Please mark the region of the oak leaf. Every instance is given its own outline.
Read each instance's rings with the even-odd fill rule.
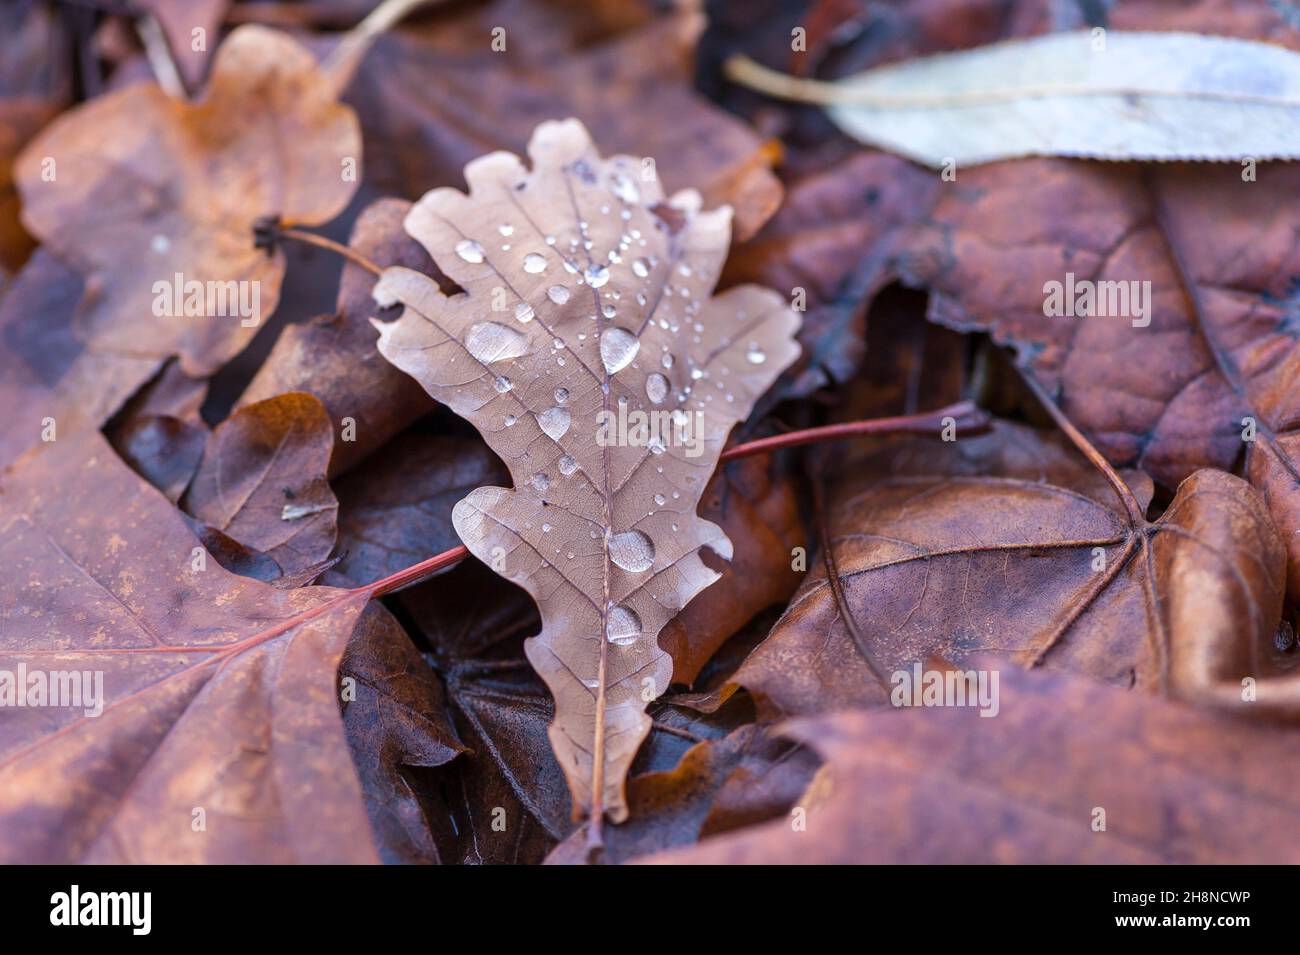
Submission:
[[[405,225],[464,294],[445,296],[431,278],[408,269],[390,267],[375,286],[376,301],[406,306],[399,320],[379,324],[381,353],[475,426],[510,469],[515,489],[480,488],[458,504],[452,516],[458,532],[474,554],[529,590],[541,608],[544,630],[527,644],[528,657],[558,701],[550,738],[572,790],[575,812],[624,820],[623,777],[650,725],[643,706],[668,687],[673,661],[656,643],[661,628],[716,576],[699,557],[703,546],[730,558],[730,540],[694,511],[729,431],[796,355],[797,315],[773,292],[746,285],[709,299],[728,247],[730,210],[701,211],[699,195],[688,190],[665,202],[657,180],[640,177],[641,163],[630,157],[599,158],[582,124],[572,120],[539,125],[530,144],[531,172],[513,154],[493,153],[466,166],[469,196],[447,188],[429,193],[414,206]],[[639,433],[633,411],[647,417]]]

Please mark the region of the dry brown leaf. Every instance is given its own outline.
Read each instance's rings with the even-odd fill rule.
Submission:
[[[816,748],[828,761],[798,805],[806,811],[806,830],[784,818],[643,861],[675,864],[1052,863],[1295,863],[1300,860],[1300,814],[1294,756],[1300,732],[1247,724],[1212,713],[1057,674],[1028,673],[1009,668],[999,672],[999,715],[985,720],[976,707],[840,713],[788,723],[787,734]],[[1105,831],[1094,831],[1097,807],[1105,811]]]
[[[318,398],[296,391],[244,407],[220,424],[210,437],[183,504],[187,512],[206,525],[273,559],[285,575],[295,574],[328,559],[336,538],[338,502],[325,479],[333,446],[333,426]]]
[[[955,661],[975,652],[1006,654],[1021,662],[1064,668],[1118,684],[1174,693],[1259,715],[1300,716],[1300,687],[1271,652],[1282,603],[1282,544],[1257,492],[1232,475],[1204,469],[1185,481],[1167,511],[1153,523],[1142,517],[1145,496],[1126,505],[1096,471],[1024,428],[1001,425],[991,433],[946,444],[927,439],[891,444],[875,460],[853,466],[832,504],[829,519],[836,566],[853,627],[847,626],[821,554],[785,615],[736,673],[731,684],[749,688],[766,715],[819,713],[886,701],[891,675],[936,655]],[[1244,678],[1257,682],[1258,700],[1243,702]]]
[[[436,406],[418,385],[380,356],[374,348],[374,332],[370,322],[376,310],[371,293],[375,280],[373,273],[347,262],[340,277],[335,313],[304,324],[287,326],[237,402],[238,408],[294,390],[316,394],[340,428],[351,418],[351,440],[337,442],[331,464],[331,477],[347,470]],[[350,236],[349,248],[379,266],[401,265],[425,271],[433,264],[422,248],[401,229],[411,203],[395,199],[381,199],[368,206],[359,216]]]
[[[700,211],[699,195],[686,191],[665,202],[657,180],[642,180],[637,159],[600,159],[580,122],[542,123],[530,141],[531,173],[513,154],[493,153],[466,166],[469,196],[446,188],[426,195],[409,214],[406,226],[465,293],[446,297],[431,278],[402,267],[387,269],[375,289],[379,303],[406,305],[400,320],[380,326],[380,351],[477,428],[510,469],[516,489],[480,488],[457,505],[453,517],[458,532],[474,554],[529,590],[542,608],[543,632],[527,644],[529,658],[558,701],[550,739],[569,780],[576,812],[624,820],[623,778],[650,723],[643,706],[668,687],[673,661],[655,642],[662,627],[717,575],[699,559],[703,546],[730,558],[730,540],[694,511],[731,427],[796,356],[798,317],[776,293],[746,285],[709,299],[728,247],[730,210]],[[656,438],[653,450],[599,416],[648,410],[676,413],[684,425]]]
[[[106,442],[92,432],[76,442],[59,440],[34,451],[0,478],[0,554],[9,572],[0,583],[0,664],[7,670],[102,673],[99,715],[66,707],[13,707],[0,724],[0,858],[25,862],[377,862],[339,711],[338,664],[367,596],[328,588],[281,590],[229,573],[203,552],[172,505],[119,462]],[[406,640],[400,631],[388,630],[389,639]]]
[[[194,377],[208,376],[245,345],[276,306],[284,267],[283,253],[256,249],[251,239],[255,222],[272,214],[294,224],[316,224],[333,218],[346,205],[357,185],[346,177],[345,161],[360,162],[360,132],[351,109],[336,102],[334,84],[306,50],[284,34],[248,25],[233,32],[217,52],[206,96],[194,104],[170,98],[155,85],[143,82],[103,96],[62,115],[26,148],[16,164],[25,225],[52,250],[74,264],[87,279],[86,295],[78,310],[77,334],[87,349],[156,360],[179,353],[183,371]],[[158,316],[159,282],[173,288],[179,273],[185,282],[255,283],[238,288],[236,315]],[[175,290],[165,293],[174,310]]]

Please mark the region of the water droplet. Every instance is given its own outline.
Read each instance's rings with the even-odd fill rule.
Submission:
[[[156,253],[160,254],[165,253],[170,249],[171,245],[169,238],[165,235],[161,234],[157,234],[152,237],[151,244],[151,249]]]
[[[766,356],[757,343],[751,343],[745,357],[751,364],[760,365],[766,361]]]
[[[539,492],[545,492],[549,486],[549,478],[544,473],[538,472],[533,475],[531,479],[532,486]],[[544,532],[549,530],[549,525],[543,525]]]
[[[544,533],[549,533],[553,527],[549,523],[543,523],[541,528]]]
[[[554,397],[557,404],[563,404],[569,397],[569,391],[565,388],[562,387],[555,390]]]
[[[494,381],[494,388],[499,393],[506,393],[512,390],[512,384],[509,379],[503,376],[497,376]]]
[[[634,573],[640,573],[647,570],[654,564],[655,548],[649,537],[641,531],[630,530],[611,535],[608,544],[610,559],[623,570]]]
[[[570,292],[568,288],[562,285],[557,284],[549,287],[547,291],[548,298],[555,304],[562,305],[568,302],[570,298]]]
[[[515,312],[515,319],[521,323],[526,323],[530,321],[534,318],[535,312],[531,305],[525,302],[521,302],[516,305]]]
[[[470,239],[462,239],[455,247],[456,254],[465,261],[473,264],[482,263],[484,260],[484,254],[481,245],[475,241]]]
[[[600,340],[600,350],[602,361],[608,373],[612,375],[624,368],[633,361],[639,351],[640,343],[636,336],[626,329],[619,327],[612,327],[604,331]]]
[[[472,326],[466,338],[465,346],[474,357],[485,364],[519,357],[527,353],[528,349],[527,337],[517,330],[497,322],[481,322]]]
[[[566,476],[572,475],[578,468],[578,462],[571,455],[564,455],[559,459],[558,467],[561,473]]]
[[[504,423],[507,428],[512,427],[517,423],[517,417],[512,414],[507,414],[504,419]]]
[[[610,273],[606,266],[597,264],[592,264],[587,267],[583,274],[588,285],[593,288],[599,288],[603,286],[608,282]]]
[[[544,411],[536,417],[539,425],[543,432],[553,439],[557,441],[568,432],[571,422],[571,414],[567,409],[553,407]]]
[[[606,637],[609,643],[618,646],[627,646],[635,643],[642,631],[642,624],[637,614],[629,608],[620,605],[609,609],[606,624]]]
[[[633,204],[640,202],[640,194],[639,189],[633,180],[621,174],[615,174],[611,179],[611,191],[617,198],[626,203]]]
[[[499,231],[502,236],[507,237],[513,235],[514,231],[513,225],[503,224],[499,226]]]
[[[662,494],[658,493],[654,495],[654,501],[656,505],[661,506],[665,506],[667,498]]]
[[[648,277],[651,267],[650,262],[644,257],[635,259],[632,264],[632,268],[635,275],[642,278]]]
[[[651,402],[658,404],[663,402],[667,396],[670,388],[668,380],[663,374],[653,373],[647,377],[645,386],[647,396]]]
[[[671,353],[665,352],[661,358],[661,364],[664,369],[670,369],[673,367],[674,359]]]
[[[530,274],[539,274],[545,270],[547,266],[547,261],[545,257],[536,253],[530,253],[524,257],[523,267],[526,272]]]

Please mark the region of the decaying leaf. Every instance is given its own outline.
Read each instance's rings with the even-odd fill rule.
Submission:
[[[340,713],[336,669],[367,596],[329,588],[277,589],[227,572],[205,554],[172,505],[119,462],[106,442],[91,433],[78,442],[59,441],[41,447],[0,478],[0,553],[8,572],[0,582],[0,670],[26,674],[27,705],[17,705],[18,681],[0,685],[0,693],[16,694],[0,726],[0,858],[25,862],[376,862],[356,774],[352,771]],[[33,706],[32,687],[67,672],[83,694],[80,707]],[[407,639],[389,628],[391,640]]]
[[[667,200],[633,157],[599,158],[581,123],[542,123],[530,141],[531,172],[513,154],[493,153],[465,167],[470,194],[438,189],[417,202],[405,224],[464,293],[446,297],[431,278],[402,267],[386,269],[374,292],[379,303],[406,306],[398,321],[380,325],[380,351],[478,429],[511,471],[515,489],[480,488],[457,505],[452,520],[472,553],[530,591],[541,608],[544,630],[527,644],[527,654],[558,702],[550,736],[572,790],[575,812],[624,820],[623,777],[650,725],[644,705],[668,687],[673,661],[656,643],[661,628],[716,576],[699,558],[702,546],[730,558],[730,540],[694,511],[732,425],[796,356],[797,315],[773,292],[746,285],[709,299],[729,243],[729,209],[701,212],[699,195],[686,191]]]
[[[1293,753],[1300,742],[1300,731],[1249,725],[1220,715],[1062,675],[1023,672],[1009,667],[998,672],[998,717],[983,719],[977,707],[842,712],[788,723],[786,733],[818,750],[828,762],[797,805],[805,814],[806,826],[795,826],[789,817],[645,860],[666,863],[724,864],[865,863],[1296,863],[1300,858],[1300,804]]]
[[[749,61],[735,62],[732,75],[762,89],[826,104],[833,120],[851,136],[936,168],[965,166],[1027,156],[1073,156],[1112,160],[1175,160],[1290,159],[1300,155],[1289,131],[1300,119],[1300,56],[1280,47],[1236,39],[1189,34],[1110,31],[1060,33],[908,61],[828,84],[774,75]]]
[[[1260,167],[1258,181],[1243,181],[1239,168],[1179,167],[1141,174],[1130,169],[1061,161],[1029,161],[970,171],[961,189],[943,191],[933,213],[907,243],[899,264],[907,280],[932,290],[931,318],[960,330],[983,329],[1017,348],[1022,364],[1056,397],[1060,406],[1114,464],[1140,467],[1171,488],[1199,467],[1233,468],[1246,452],[1246,475],[1265,496],[1290,551],[1289,594],[1300,598],[1300,505],[1295,489],[1300,457],[1296,447],[1300,410],[1294,386],[1300,355],[1292,316],[1300,257],[1292,237],[1293,206],[1276,198],[1300,190],[1300,172],[1290,166]],[[1074,307],[1088,287],[1131,290],[1129,309],[1120,315],[1108,304],[1080,311]],[[1044,315],[1049,288],[1069,296],[1062,314]]]
[[[287,326],[237,402],[238,408],[291,391],[306,391],[318,397],[340,429],[350,424],[348,440],[337,442],[331,462],[331,476],[347,470],[436,406],[413,380],[384,360],[374,347],[374,332],[369,320],[375,312],[371,293],[376,277],[360,267],[347,262],[340,278],[335,312],[304,324]],[[402,222],[411,205],[403,200],[381,199],[368,206],[358,218],[350,237],[349,248],[380,266],[401,265],[425,271],[433,264],[422,248],[402,230]]]
[[[326,479],[334,438],[334,427],[320,401],[309,393],[288,393],[248,406],[234,413],[212,433],[182,505],[202,523],[273,559],[285,575],[293,575],[325,560],[333,549],[337,530],[338,502]]]
[[[1257,492],[1232,475],[1203,469],[1186,480],[1162,517],[1148,523],[1142,502],[1124,487],[1121,496],[1092,469],[1026,429],[1002,425],[989,434],[946,444],[927,439],[891,444],[873,461],[855,464],[834,500],[830,517],[834,561],[848,624],[822,554],[782,619],[731,680],[754,694],[764,715],[803,714],[881,703],[889,698],[891,675],[937,656],[956,662],[973,653],[1004,654],[1020,662],[1066,669],[1119,685],[1162,691],[1259,715],[1300,716],[1300,685],[1269,658],[1282,604],[1282,544]],[[1256,699],[1244,701],[1241,681],[1249,676],[1260,688]]]
[[[194,377],[209,375],[244,346],[275,308],[284,268],[282,253],[257,250],[249,238],[258,219],[274,215],[296,225],[329,221],[345,206],[357,185],[345,168],[360,161],[360,134],[353,111],[337,102],[332,82],[306,50],[282,33],[249,25],[234,31],[217,52],[206,96],[194,104],[170,98],[152,83],[136,84],[93,100],[59,117],[25,148],[16,165],[25,225],[53,251],[76,266],[86,279],[86,294],[78,310],[77,334],[88,350],[156,359],[179,353],[182,369]]]

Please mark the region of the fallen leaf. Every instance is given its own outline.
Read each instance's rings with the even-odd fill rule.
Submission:
[[[530,144],[531,172],[515,156],[497,152],[468,165],[469,197],[449,188],[430,193],[413,207],[406,226],[466,294],[446,297],[431,278],[405,268],[386,269],[374,292],[379,303],[406,305],[401,318],[380,327],[379,351],[476,426],[510,469],[516,489],[479,488],[456,506],[452,521],[471,552],[529,590],[542,608],[543,632],[527,644],[529,658],[558,700],[550,736],[573,793],[574,811],[626,819],[622,780],[650,724],[643,705],[668,688],[672,661],[655,643],[661,628],[716,576],[699,558],[702,546],[730,558],[732,545],[718,527],[695,516],[695,505],[731,427],[796,355],[797,317],[775,293],[747,285],[708,300],[728,244],[730,211],[699,212],[699,194],[683,193],[666,205],[655,181],[638,181],[639,163],[626,156],[602,161],[580,123],[568,121],[540,125]],[[655,437],[656,448],[611,433],[611,415],[650,408],[689,422],[693,452],[684,431]]]
[[[1300,857],[1300,804],[1291,754],[1300,743],[1298,732],[1247,724],[1216,714],[1058,674],[1026,673],[1010,668],[999,671],[999,712],[985,720],[977,707],[847,712],[789,722],[784,733],[815,748],[828,762],[798,805],[806,812],[806,829],[782,819],[644,860],[672,864],[1010,864],[1295,863]]]
[[[344,725],[380,858],[386,863],[443,862],[434,830],[443,828],[442,819],[430,820],[433,811],[445,812],[444,806],[428,807],[418,772],[442,766],[466,751],[450,721],[444,692],[438,679],[392,617],[378,603],[371,602],[360,617],[340,666]]]
[[[452,522],[453,505],[474,488],[505,478],[505,468],[479,439],[408,431],[395,438],[338,483],[339,511],[338,551],[345,556],[336,569],[359,584],[374,581],[459,544]]]
[[[118,462],[105,441],[90,433],[77,442],[57,441],[34,452],[0,478],[0,550],[10,573],[0,583],[0,663],[8,673],[64,672],[97,674],[99,715],[68,707],[13,707],[0,726],[0,854],[8,862],[377,862],[340,718],[336,671],[350,633],[367,600],[366,594],[325,588],[281,590],[231,574],[207,558],[169,502]]]
[[[351,422],[349,439],[336,442],[330,475],[343,473],[436,406],[419,385],[382,358],[374,347],[374,332],[369,320],[377,313],[371,293],[376,277],[359,266],[347,263],[340,279],[335,313],[304,324],[287,326],[235,405],[239,408],[294,390],[315,394],[341,429]],[[411,203],[384,198],[369,205],[358,218],[350,239],[350,249],[380,266],[401,265],[427,272],[433,265],[428,255],[401,227]]]
[[[262,319],[274,312],[284,268],[282,253],[259,250],[252,243],[254,223],[270,215],[298,225],[330,220],[346,205],[356,186],[345,174],[347,160],[360,160],[360,134],[352,110],[336,102],[332,83],[307,51],[285,35],[248,25],[233,32],[217,52],[206,97],[195,104],[171,99],[154,84],[138,84],[104,95],[60,116],[18,157],[16,177],[23,199],[23,222],[47,247],[76,266],[88,282],[75,330],[87,350],[157,359],[179,354],[182,369],[192,377],[208,376],[250,341]],[[187,298],[193,289],[204,291],[201,302]]]
[[[739,239],[753,234],[781,203],[781,185],[770,169],[770,154],[749,127],[694,92],[694,46],[705,21],[694,3],[678,5],[670,14],[631,31],[607,30],[598,43],[578,42],[555,30],[570,23],[586,33],[595,25],[590,3],[569,19],[557,15],[552,4],[518,3],[468,9],[463,17],[436,22],[422,34],[394,33],[379,38],[370,57],[362,64],[346,96],[363,119],[369,180],[386,193],[415,196],[431,188],[458,182],[464,165],[495,148],[521,152],[541,117],[577,116],[605,148],[654,160],[650,171],[669,192],[688,187],[700,190],[708,207],[730,203],[736,211],[735,229]],[[495,53],[482,38],[505,17],[512,23],[524,15],[538,22],[519,31],[530,40]],[[427,82],[432,71],[440,77],[437,84]]]
[[[289,393],[242,408],[216,428],[210,437],[182,505],[196,519],[243,544],[271,557],[285,574],[292,575],[328,558],[336,538],[338,501],[325,478],[333,445],[333,426],[319,400],[307,393]]]
[[[1080,672],[1102,681],[1160,691],[1252,713],[1293,717],[1300,713],[1297,681],[1269,657],[1282,606],[1281,543],[1259,496],[1241,480],[1221,472],[1203,470],[1188,478],[1159,520],[1144,519],[1145,495],[1119,494],[1096,472],[1026,429],[1003,425],[989,433],[946,443],[923,438],[888,445],[874,461],[852,464],[828,514],[837,579],[828,574],[824,553],[810,560],[810,574],[784,615],[722,690],[698,705],[714,705],[738,685],[755,695],[761,717],[815,713],[886,702],[894,674],[936,656],[955,662],[975,653],[996,653],[1023,663]],[[1248,677],[1259,684],[1258,702],[1243,703],[1241,680]]]
[[[881,67],[832,84],[789,77],[742,58],[729,63],[729,76],[770,94],[825,104],[831,117],[848,135],[935,168],[950,169],[1027,156],[1070,156],[1112,160],[1210,160],[1298,158],[1294,146],[1281,131],[1300,120],[1300,57],[1280,47],[1231,38],[1182,33],[1104,31],[1051,34]]]

